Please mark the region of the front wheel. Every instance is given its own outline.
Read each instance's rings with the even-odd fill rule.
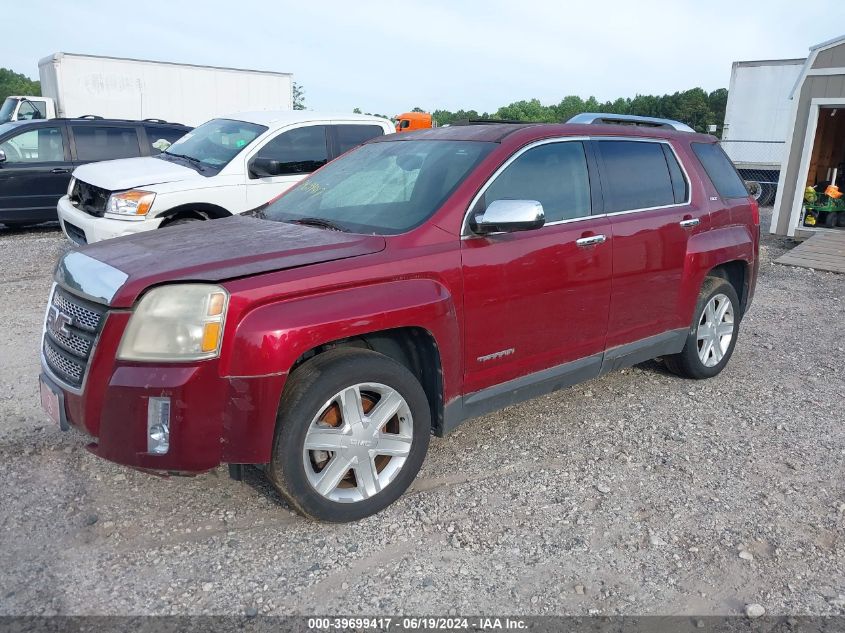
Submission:
[[[427,451],[431,427],[428,401],[419,381],[407,368],[386,356],[367,350],[346,348],[327,351],[306,362],[292,374],[281,401],[271,462],[266,472],[270,480],[295,509],[307,517],[332,522],[354,521],[378,512],[400,497],[418,473]]]
[[[666,366],[673,372],[684,377],[696,379],[710,378],[721,372],[727,364],[733,352],[737,340],[739,321],[739,301],[734,287],[727,281],[718,277],[707,277],[702,286],[696,306],[694,319],[683,350],[679,353],[665,358]]]

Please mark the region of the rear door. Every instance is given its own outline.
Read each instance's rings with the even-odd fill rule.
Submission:
[[[7,160],[0,162],[0,222],[34,223],[57,219],[56,207],[59,199],[67,190],[73,165],[70,160],[65,125],[57,122],[46,122],[42,124],[27,125],[24,129],[10,133],[0,143],[0,148],[4,153]]]
[[[708,220],[706,205],[692,204],[689,179],[669,141],[627,138],[594,140],[601,171],[602,188],[606,211],[612,227],[613,237],[613,279],[609,315],[607,345],[608,349],[660,335],[666,331],[689,326],[679,322],[679,299],[688,238],[707,228]]]
[[[307,125],[299,127],[288,128],[267,141],[247,159],[247,210],[266,203],[288,189],[314,171],[328,162],[329,156],[327,125]],[[280,162],[280,174],[272,176],[257,176],[250,168],[251,162],[257,159],[268,159]]]
[[[612,268],[612,239],[609,222],[600,212],[591,188],[594,172],[586,144],[581,139],[547,141],[522,149],[503,166],[480,193],[471,213],[480,213],[496,199],[523,199],[540,201],[546,216],[546,225],[536,230],[480,236],[466,232],[461,244],[464,279],[465,339],[465,394],[531,374],[538,380],[540,371],[581,359],[589,359],[577,367],[579,380],[597,375],[605,340]],[[565,384],[563,372],[552,378]]]

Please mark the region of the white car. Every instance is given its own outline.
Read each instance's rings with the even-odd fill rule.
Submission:
[[[212,120],[196,128],[156,156],[107,161],[80,166],[75,170],[66,195],[58,201],[58,216],[65,235],[78,245],[181,223],[225,217],[251,210],[273,199],[328,161],[371,138],[394,132],[392,122],[380,117],[351,114],[330,115],[303,111],[249,112]]]

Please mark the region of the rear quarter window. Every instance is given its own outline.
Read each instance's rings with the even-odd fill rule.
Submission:
[[[714,143],[691,143],[692,148],[718,193],[724,198],[744,198],[748,196],[748,192],[742,180],[731,162],[720,146]]]

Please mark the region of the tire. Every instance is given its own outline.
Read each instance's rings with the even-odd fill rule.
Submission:
[[[278,414],[271,460],[266,471],[268,478],[295,510],[309,518],[332,522],[355,521],[380,511],[398,499],[416,477],[427,452],[431,428],[429,403],[420,383],[407,368],[387,356],[368,350],[345,348],[327,351],[311,359],[294,371],[283,393]],[[384,415],[385,425],[369,418]],[[382,398],[388,409],[379,414]],[[380,453],[379,449],[392,451],[391,455]],[[358,403],[354,408],[347,403]]]
[[[756,181],[752,180],[745,181],[746,189],[751,197],[752,197],[759,202],[761,197],[764,195],[764,190],[762,184]]]
[[[776,186],[767,184],[761,185],[762,191],[758,199],[757,199],[759,206],[764,207],[771,206],[776,198]]]
[[[825,226],[828,228],[835,228],[838,222],[837,219],[838,213],[834,212],[828,212],[825,219]]]
[[[837,221],[837,226],[841,227],[845,227],[845,211],[839,211],[836,215],[838,216]]]
[[[695,379],[711,378],[720,373],[728,363],[735,347],[738,334],[740,320],[739,301],[735,290],[729,282],[719,277],[707,277],[702,285],[696,305],[692,324],[683,350],[679,353],[665,358],[667,369],[680,376]],[[705,328],[709,321],[714,321],[721,326],[731,325],[730,331],[723,326],[721,334],[708,337]],[[731,338],[726,342],[725,338],[729,333]],[[723,316],[718,315],[724,309]],[[702,339],[698,340],[701,333]]]
[[[184,216],[168,222],[163,224],[158,228],[164,228],[181,225],[197,222],[204,221],[204,218],[197,217],[191,216]]]

